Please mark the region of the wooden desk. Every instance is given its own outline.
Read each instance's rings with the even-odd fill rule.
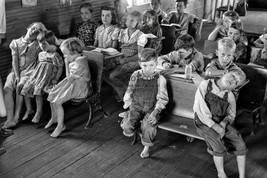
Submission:
[[[160,121],[158,128],[181,134],[191,137],[203,140],[203,138],[198,134],[194,125],[194,118],[193,105],[196,91],[200,82],[203,80],[198,74],[193,74],[193,79],[189,80],[171,75],[167,74],[165,77],[167,81],[167,86],[169,98],[170,100],[167,106],[163,116]]]

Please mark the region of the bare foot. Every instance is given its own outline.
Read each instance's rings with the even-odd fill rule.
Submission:
[[[50,136],[55,138],[59,136],[61,132],[62,133],[66,128],[66,127],[64,124],[63,127],[59,126],[56,127],[56,128]]]
[[[37,113],[36,111],[34,118],[32,120],[33,123],[39,123],[40,119],[42,115],[41,111],[40,113]]]
[[[3,129],[7,129],[15,127],[17,124],[17,122],[15,121],[6,121],[2,127]]]
[[[33,114],[34,112],[34,110],[29,110],[28,112],[28,109],[22,119],[23,120],[24,120],[28,119],[29,115]]]
[[[146,145],[140,155],[141,158],[148,158],[150,156],[149,153],[149,147],[147,146]]]
[[[218,178],[228,178],[226,174],[224,173],[218,173]]]
[[[57,123],[56,119],[52,118],[51,118],[45,127],[45,129],[49,128],[51,126],[56,123]]]

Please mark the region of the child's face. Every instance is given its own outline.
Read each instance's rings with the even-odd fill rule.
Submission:
[[[138,22],[137,18],[130,15],[128,15],[126,21],[126,25],[128,29],[135,29],[137,26]]]
[[[231,18],[227,16],[226,15],[223,19],[223,26],[227,27],[228,29],[230,27],[233,22]]]
[[[160,4],[158,0],[151,0],[151,1],[150,5],[153,10],[157,12],[159,10],[160,6]]]
[[[39,26],[38,24],[34,24],[29,28],[27,30],[26,36],[27,36],[32,39],[36,39],[40,31],[42,31]]]
[[[178,13],[183,13],[185,8],[184,2],[176,2],[176,8]]]
[[[184,59],[189,56],[192,52],[192,49],[189,49],[187,50],[183,48],[181,48],[177,50],[179,59]]]
[[[42,41],[38,41],[39,47],[40,47],[42,51],[48,51],[50,48],[50,46],[48,42],[44,40]]]
[[[223,75],[222,79],[221,77],[223,88],[227,90],[232,90],[234,89],[239,85],[240,81],[238,75],[234,74],[236,73],[230,72],[228,73]]]
[[[110,25],[112,20],[112,16],[111,11],[106,10],[102,10],[101,19],[103,24],[106,25]]]
[[[64,47],[62,48],[61,49],[61,50],[63,54],[65,59],[66,59],[70,62],[72,62],[76,59],[77,55],[77,53],[71,53],[68,48]]]
[[[234,57],[234,50],[227,50],[222,47],[219,47],[217,53],[219,62],[222,67],[225,68],[233,61]]]
[[[150,26],[152,26],[154,21],[156,20],[154,18],[151,14],[147,13],[146,14],[145,13],[143,17],[144,23],[145,24],[146,24]]]
[[[126,13],[127,7],[126,8],[124,4],[123,6],[123,4],[119,2],[115,2],[114,4],[115,8],[114,6],[115,10],[115,13],[118,14],[122,14]]]
[[[239,40],[241,36],[240,31],[236,29],[230,27],[228,31],[228,37],[232,38],[235,42]]]
[[[154,72],[157,65],[157,62],[154,60],[149,60],[151,61],[143,62],[139,62],[139,64],[142,70],[144,75],[147,76],[151,76]]]
[[[90,20],[91,20],[92,16],[92,14],[88,8],[84,7],[85,8],[81,8],[80,13],[81,17],[84,22]]]

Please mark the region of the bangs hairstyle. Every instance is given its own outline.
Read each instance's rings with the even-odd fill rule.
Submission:
[[[55,36],[53,32],[51,31],[42,31],[38,34],[37,39],[39,42],[47,41],[49,45],[56,45],[55,43],[56,39],[55,41]]]
[[[137,12],[136,10],[132,12],[126,15],[128,16],[126,17],[131,16],[137,19],[137,23],[138,22],[136,26],[137,29],[141,29],[142,25],[142,15],[138,10]]]
[[[146,14],[150,14],[153,18],[154,19],[153,24],[154,28],[155,26],[159,26],[157,14],[154,10],[146,10],[143,15],[143,19],[146,15]]]
[[[116,17],[114,8],[105,6],[101,7],[101,17],[102,15],[102,10],[110,11],[112,16],[112,19],[111,24],[114,25],[116,24]]]
[[[33,26],[37,26],[37,27],[40,31],[44,31],[47,30],[44,24],[40,22],[33,22],[35,23],[30,23],[32,24],[28,25],[27,29],[29,29]]]
[[[222,16],[224,20],[225,17],[229,17],[232,21],[235,21],[239,19],[239,16],[237,12],[230,10],[228,12],[227,10],[224,14],[223,12],[223,16]]]
[[[188,0],[176,0],[176,2],[184,2],[184,6],[186,7],[188,3]]]
[[[243,26],[242,22],[233,22],[230,27],[231,28],[238,30],[240,33],[243,32]]]
[[[224,37],[224,38],[219,40],[218,43],[218,50],[221,48],[227,50],[235,51],[236,47],[236,45],[234,41],[234,40],[229,37]]]
[[[83,52],[83,50],[85,46],[84,44],[79,38],[75,37],[70,37],[72,38],[69,38],[63,41],[61,45],[60,46],[61,51],[63,48],[67,48],[72,54],[76,52],[77,53],[82,54]]]
[[[86,4],[82,4],[79,9],[80,12],[81,10],[81,8],[87,8],[92,14],[93,12],[93,7],[91,3],[84,3]]]
[[[188,50],[189,49],[193,48],[195,44],[195,42],[192,36],[188,34],[183,34],[185,35],[180,35],[177,39],[175,43],[174,48],[175,50],[184,49]]]
[[[139,60],[137,61],[142,62],[146,62],[150,61],[154,60],[152,61],[157,61],[158,55],[157,51],[155,49],[149,48],[145,48],[138,54]]]

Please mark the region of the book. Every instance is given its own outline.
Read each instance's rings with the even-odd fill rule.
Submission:
[[[176,23],[173,23],[169,24],[161,24],[161,26],[173,27],[180,28],[181,28],[181,25]]]
[[[107,49],[101,48],[94,48],[96,49],[92,50],[93,51],[101,53],[105,55],[111,55],[111,56],[119,54],[120,52],[113,48],[105,48]]]

